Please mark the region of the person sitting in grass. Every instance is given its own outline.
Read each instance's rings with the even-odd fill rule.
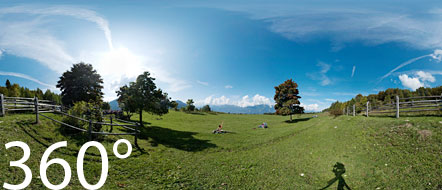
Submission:
[[[268,128],[267,124],[268,123],[264,122],[260,125],[259,126],[258,128]]]
[[[216,133],[221,133],[225,132],[222,130],[223,122],[218,126],[218,128],[212,132],[215,134]]]

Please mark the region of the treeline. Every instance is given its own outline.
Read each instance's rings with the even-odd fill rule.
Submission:
[[[60,95],[53,92],[51,92],[48,88],[44,93],[41,89],[37,88],[36,90],[29,90],[31,89],[25,87],[21,87],[20,85],[15,83],[11,85],[11,82],[7,79],[5,83],[5,86],[0,86],[0,93],[8,97],[19,97],[32,98],[36,97],[39,99],[49,100],[55,102],[53,103],[60,104],[61,102],[61,97]]]
[[[332,103],[330,107],[322,111],[324,112],[328,112],[334,115],[340,115],[344,114],[343,112],[344,108],[351,107],[355,105],[356,109],[356,113],[360,113],[361,111],[365,109],[367,101],[369,101],[371,107],[376,107],[387,104],[393,103],[395,100],[395,96],[399,96],[399,98],[405,98],[423,96],[438,96],[442,95],[442,86],[432,88],[428,88],[422,87],[415,90],[417,91],[411,91],[406,89],[390,88],[384,91],[381,91],[377,94],[371,94],[367,96],[364,96],[360,94],[348,101],[344,102],[339,102],[339,101]]]

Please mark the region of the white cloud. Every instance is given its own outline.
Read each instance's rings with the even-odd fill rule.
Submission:
[[[9,72],[0,71],[0,75],[5,76],[10,76],[17,77],[29,80],[35,82],[39,84],[47,87],[51,89],[51,90],[55,89],[55,85],[51,85],[40,81],[39,80],[27,75],[21,73]]]
[[[300,106],[305,108],[303,109],[307,112],[317,112],[322,110],[320,109],[318,104],[314,103],[315,104],[303,104],[302,102]]]
[[[355,74],[356,66],[353,66],[352,71],[351,77],[353,78],[354,74]]]
[[[226,85],[225,87],[226,89],[230,89],[234,87],[230,85]]]
[[[420,81],[418,77],[414,78],[409,76],[405,74],[403,74],[399,76],[400,82],[401,80],[402,85],[413,90],[417,90],[416,89],[424,86],[424,84]]]
[[[427,81],[431,82],[435,82],[436,81],[434,76],[432,76],[432,74],[428,72],[421,71],[417,71],[419,72],[416,72],[416,74],[419,78],[421,80],[424,82]]]
[[[334,92],[331,94],[342,96],[356,96],[357,94],[356,93],[342,92]]]
[[[338,100],[334,99],[327,98],[324,100],[331,102],[336,102]]]
[[[3,54],[3,50],[0,49],[0,58],[1,58]]]
[[[208,82],[205,82],[197,80],[196,82],[199,84],[206,86],[210,85],[209,84]]]
[[[435,51],[431,54],[430,55],[432,58],[438,61],[441,61],[442,59],[442,50],[440,49],[435,49],[437,50],[433,50]]]
[[[206,104],[211,105],[233,105],[241,107],[253,106],[260,105],[264,105],[273,106],[274,104],[270,98],[257,94],[251,98],[247,95],[244,96],[238,99],[236,98],[229,98],[225,96],[224,95],[220,97],[216,97],[213,95],[209,96],[202,100],[196,102],[195,104],[199,106],[206,105]]]
[[[321,61],[318,61],[317,66],[320,67],[320,71],[318,72],[312,73],[308,73],[307,76],[314,80],[320,80],[320,84],[323,86],[325,86],[331,84],[331,79],[330,81],[329,77],[325,74],[330,70],[331,66],[330,64],[327,64]]]

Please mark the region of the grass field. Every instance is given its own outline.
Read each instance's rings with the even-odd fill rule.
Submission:
[[[294,122],[287,122],[288,117],[268,115],[196,114],[191,114],[173,111],[161,118],[147,114],[143,117],[150,123],[145,123],[140,137],[139,144],[143,151],[135,149],[130,157],[122,160],[115,157],[112,152],[112,145],[119,137],[106,137],[102,142],[109,154],[109,175],[103,189],[304,189],[319,189],[326,186],[328,181],[336,176],[332,171],[334,163],[339,162],[345,165],[346,172],[343,176],[348,185],[353,189],[442,189],[442,117],[403,117],[399,119],[388,117],[341,116],[336,118],[322,114],[315,118],[308,114],[294,118]],[[56,142],[68,140],[68,147],[59,149],[51,158],[62,158],[69,162],[73,172],[71,182],[66,189],[81,189],[76,172],[76,154],[85,140],[80,136],[63,136],[59,131],[60,126],[46,119],[41,119],[41,124],[34,126],[34,114],[17,114],[0,118],[0,182],[19,183],[23,180],[23,172],[18,168],[9,166],[9,161],[19,160],[22,156],[21,150],[17,148],[5,149],[4,144],[11,141],[19,140],[27,143],[31,148],[31,157],[26,163],[33,172],[33,178],[30,188],[35,189],[44,188],[38,174],[40,160],[47,147]],[[89,148],[85,163],[85,174],[90,184],[97,183],[101,170],[100,157],[96,148]],[[62,166],[54,165],[49,168],[48,177],[54,185],[60,183],[63,178]],[[224,129],[231,132],[226,134],[214,134],[210,133],[224,120]],[[269,129],[253,129],[263,122],[268,122]],[[328,189],[336,189],[336,182]],[[122,146],[120,153],[124,153],[126,149]],[[133,137],[127,136],[128,140],[133,141]]]

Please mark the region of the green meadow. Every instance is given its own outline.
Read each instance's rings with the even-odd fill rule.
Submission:
[[[212,113],[188,113],[172,111],[162,117],[144,114],[145,123],[138,141],[141,149],[134,148],[130,157],[125,159],[117,159],[112,152],[113,143],[120,138],[125,138],[133,142],[133,136],[106,136],[100,142],[106,147],[109,158],[109,174],[103,189],[322,189],[336,176],[332,171],[334,165],[339,162],[345,166],[346,171],[342,176],[351,189],[442,189],[442,116],[417,117],[407,116],[398,119],[390,117],[381,117],[345,116],[333,117],[326,114],[320,114],[316,117],[312,114],[295,115],[293,121],[289,122],[288,117],[272,115],[243,115]],[[31,149],[31,156],[26,163],[32,170],[34,176],[28,189],[45,189],[39,176],[40,159],[48,146],[60,141],[68,141],[68,147],[57,149],[50,158],[62,158],[68,162],[72,170],[72,178],[66,189],[83,189],[77,178],[76,163],[78,150],[86,141],[85,134],[63,135],[60,125],[41,117],[41,124],[33,124],[35,116],[31,114],[13,114],[0,118],[0,172],[0,185],[4,182],[15,184],[23,182],[24,173],[20,168],[8,166],[10,161],[18,160],[23,156],[20,148],[5,149],[4,144],[13,141],[22,141],[28,144]],[[101,158],[95,147],[87,150],[84,168],[86,178],[91,185],[98,182],[101,171]],[[52,184],[59,184],[63,179],[64,169],[56,164],[49,167],[48,176]],[[211,134],[222,121],[226,134]],[[266,129],[257,128],[263,121],[270,127]],[[121,145],[119,149],[121,154],[127,152],[125,146]],[[338,182],[331,185],[328,189],[336,189]],[[62,118],[58,115],[46,114],[56,118]],[[136,120],[139,115],[134,115],[131,119]],[[125,130],[116,128],[116,132]]]

